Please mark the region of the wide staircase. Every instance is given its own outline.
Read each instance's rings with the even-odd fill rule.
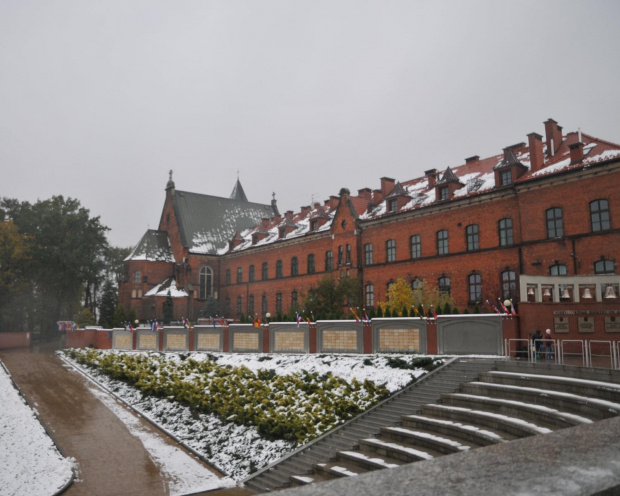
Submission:
[[[461,358],[449,363],[391,397],[371,410],[316,440],[270,466],[254,474],[244,481],[245,486],[257,492],[268,492],[292,486],[304,485],[341,477],[353,476],[369,471],[388,468],[530,436],[549,433],[556,430],[593,422],[620,414],[620,371],[509,361],[502,361]]]

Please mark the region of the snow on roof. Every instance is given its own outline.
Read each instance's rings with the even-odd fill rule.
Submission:
[[[187,297],[188,293],[183,289],[178,288],[176,285],[176,280],[173,278],[168,278],[147,292],[144,296],[167,296],[169,291],[171,296],[172,297]]]
[[[174,262],[172,251],[168,236],[165,231],[151,230],[147,231],[125,261],[131,261],[142,260],[160,262]]]

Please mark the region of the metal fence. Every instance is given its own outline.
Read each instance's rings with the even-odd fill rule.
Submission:
[[[620,341],[590,340],[584,340],[538,339],[534,340],[526,339],[506,339],[504,343],[504,356],[527,360],[531,362],[546,361],[551,363],[573,365],[599,368],[620,369]]]

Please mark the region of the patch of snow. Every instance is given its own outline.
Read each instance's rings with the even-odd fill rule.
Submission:
[[[376,446],[387,447],[405,453],[409,454],[421,459],[429,460],[435,458],[427,452],[422,451],[412,448],[405,447],[401,445],[394,443],[386,442],[379,439],[371,438],[364,441]]]
[[[555,172],[567,168],[571,165],[571,161],[570,157],[567,158],[556,163],[552,165],[544,167],[541,169],[532,173],[532,176],[536,176],[543,175]]]
[[[187,297],[188,293],[184,290],[178,289],[176,285],[176,280],[172,278],[172,280],[168,286],[167,281],[157,285],[146,293],[145,292],[145,296],[167,296],[168,292],[170,292],[171,297]]]
[[[465,430],[476,432],[488,438],[491,438],[498,441],[506,441],[501,436],[493,432],[470,425],[452,421],[446,420],[436,419],[414,415],[408,415],[404,417],[406,418],[414,420],[422,420],[428,423],[431,423],[443,425],[456,427]]]
[[[620,150],[607,150],[595,156],[586,158],[583,163],[587,165],[618,157],[620,157]]]
[[[332,466],[330,470],[346,476],[356,476],[359,474],[354,472],[353,472],[343,467],[337,466]]]
[[[401,427],[387,427],[386,430],[407,435],[408,434],[412,434],[418,437],[427,439],[435,442],[441,444],[449,446],[465,451],[470,449],[470,446],[464,445],[456,441],[428,433],[405,428]]]
[[[395,468],[400,465],[389,463],[382,459],[381,458],[371,457],[359,452],[349,451],[343,451],[339,453],[341,453],[351,458],[355,458],[356,459],[370,462],[376,466],[380,466],[384,468]]]
[[[8,496],[54,495],[72,479],[75,460],[64,458],[59,452],[39,422],[34,413],[15,388],[4,367],[0,363],[0,468],[0,494]]]

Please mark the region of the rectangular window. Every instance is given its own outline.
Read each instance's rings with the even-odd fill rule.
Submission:
[[[292,257],[291,262],[291,276],[297,276],[298,274],[298,258],[296,257]]]
[[[594,263],[595,274],[615,274],[614,261],[610,260],[600,260]]]
[[[373,263],[373,245],[370,243],[368,243],[364,245],[364,259],[365,265],[372,265]]]
[[[277,293],[276,296],[276,312],[278,313],[282,313],[282,293]]]
[[[225,280],[227,285],[230,285],[231,283],[231,273],[230,269],[226,269],[225,276]]]
[[[390,199],[388,202],[388,211],[391,212],[396,212],[398,209],[397,199],[393,198],[395,199]]]
[[[479,274],[472,274],[468,276],[469,297],[469,301],[472,303],[479,302],[481,298],[482,294],[481,277]]]
[[[508,185],[512,184],[512,172],[511,170],[501,171],[500,177],[501,185]]]
[[[396,259],[396,241],[392,239],[386,242],[386,262],[394,262]]]
[[[330,250],[325,253],[325,271],[329,271],[333,270],[333,252]]]
[[[592,230],[594,232],[605,231],[611,229],[610,220],[609,204],[607,200],[602,199],[600,200],[596,200],[590,203],[590,207]]]
[[[242,296],[238,296],[237,299],[237,315],[241,315],[242,313]]]
[[[242,268],[240,267],[238,267],[237,272],[237,283],[241,283],[242,281]]]
[[[438,288],[441,293],[450,294],[451,290],[451,280],[449,277],[443,276],[438,279]]]
[[[315,258],[314,254],[309,254],[307,260],[307,273],[312,275],[315,271]]]
[[[262,275],[261,273],[262,280],[267,280],[268,278],[268,264],[267,262],[263,262],[262,265]]]
[[[504,218],[506,219],[501,219],[498,223],[499,236],[500,246],[510,246],[514,243],[513,238],[513,234],[512,219],[508,218]]]
[[[562,209],[557,207],[546,210],[547,231],[548,238],[557,238],[563,236],[563,222]]]
[[[478,225],[474,224],[466,227],[467,251],[479,250],[479,236]]]
[[[450,193],[449,188],[448,186],[444,186],[439,189],[440,198],[438,199],[443,200],[448,200],[450,197]]]
[[[504,299],[510,299],[517,296],[517,286],[516,273],[513,271],[504,271],[501,276],[502,280],[502,291]]]
[[[338,247],[338,264],[339,266],[343,265],[343,260],[344,256],[343,247],[344,246],[340,245]]]
[[[346,244],[346,264],[351,264],[351,246],[350,244]]]
[[[366,284],[365,289],[365,303],[366,307],[370,307],[368,308],[374,307],[374,285],[369,283],[370,284]]]
[[[276,278],[282,278],[283,276],[283,267],[281,259],[276,262]]]
[[[250,282],[254,282],[255,278],[255,267],[254,265],[250,265],[249,268],[249,273],[248,277]]]
[[[437,232],[437,251],[438,255],[444,255],[449,253],[449,247],[448,230],[441,230]]]
[[[262,315],[265,316],[265,315],[268,311],[268,301],[267,296],[268,295],[264,294],[262,296]]]
[[[410,247],[411,257],[412,259],[416,259],[421,257],[421,240],[420,235],[415,234],[417,235],[412,235],[410,238]]]
[[[249,316],[253,316],[255,311],[254,296],[255,295],[249,295],[248,298],[248,314]]]

